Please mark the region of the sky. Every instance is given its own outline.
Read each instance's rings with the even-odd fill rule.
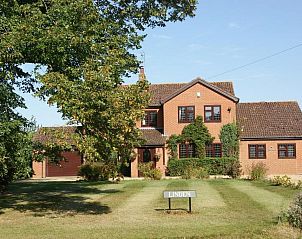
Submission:
[[[164,28],[148,29],[146,38],[137,54],[143,55],[145,71],[148,80],[152,83],[190,82],[198,76],[210,82],[219,81],[233,81],[236,96],[240,98],[240,102],[279,101],[297,101],[302,107],[302,0],[199,0],[195,18],[187,18],[184,22],[170,23]],[[66,123],[54,107],[50,107],[44,102],[38,100],[29,95],[24,95],[28,109],[19,111],[26,117],[34,116],[38,124],[44,126],[58,126]],[[137,79],[137,75],[125,80],[125,84],[134,83]],[[240,67],[267,57],[267,59],[247,66]],[[229,73],[221,74],[236,68],[240,68]],[[284,50],[285,52],[269,57]],[[294,47],[292,50],[285,50]]]

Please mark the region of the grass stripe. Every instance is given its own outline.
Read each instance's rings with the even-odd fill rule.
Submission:
[[[153,182],[151,181],[137,193],[129,198],[124,204],[124,205],[116,210],[115,213],[117,216],[121,216],[125,215],[129,216],[133,220],[137,219],[139,222],[141,219],[141,217],[146,217],[146,215],[155,214],[153,206],[152,208],[153,203],[162,193],[166,187],[168,183],[168,182],[163,181],[159,182]]]
[[[262,205],[267,209],[275,214],[276,214],[280,213],[281,209],[285,208],[287,205],[288,201],[283,197],[279,194],[254,186],[252,183],[245,181],[231,181],[230,183],[231,187],[232,187],[244,193],[250,197],[250,198],[256,202],[260,203]]]
[[[197,194],[197,198],[195,199],[194,200],[194,207],[201,208],[207,208],[207,207],[211,208],[224,207],[226,206],[224,201],[218,191],[211,186],[210,181],[204,181],[206,180],[201,181],[200,180],[196,181],[192,181],[191,184],[191,188],[192,190],[196,190]]]
[[[246,193],[242,191],[240,187],[237,188],[232,182],[241,183],[239,181],[227,180],[214,180],[209,183],[219,192],[227,206],[227,212],[226,209],[221,209],[224,210],[223,216],[229,219],[231,223],[234,220],[237,224],[239,220],[243,224],[247,226],[249,222],[257,223],[258,221],[262,223],[269,221],[272,222],[272,216],[270,211],[263,205]],[[251,185],[246,185],[248,191]],[[243,182],[243,186],[246,184]]]

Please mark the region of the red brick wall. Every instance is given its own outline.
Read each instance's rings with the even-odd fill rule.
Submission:
[[[180,134],[184,126],[188,124],[184,123],[178,123],[178,106],[195,106],[195,117],[201,115],[204,119],[204,105],[221,105],[221,116],[222,118],[220,123],[205,123],[211,135],[215,137],[214,142],[219,142],[219,135],[221,127],[226,124],[236,121],[236,103],[219,94],[208,88],[199,83],[198,83],[193,86],[172,99],[163,105],[164,115],[163,119],[164,121],[164,133],[169,136],[172,134]],[[197,92],[200,92],[201,97],[197,97]],[[230,109],[230,111],[227,110]]]
[[[265,163],[268,169],[268,175],[281,174],[302,174],[302,140],[272,140],[270,141],[241,141],[240,144],[240,156],[239,156],[243,171],[245,175],[248,175],[252,164],[256,164],[257,162],[261,162]],[[296,144],[296,159],[278,159],[278,144]],[[266,159],[249,159],[248,146],[250,144],[266,144]]]

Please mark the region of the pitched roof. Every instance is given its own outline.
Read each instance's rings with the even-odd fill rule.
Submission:
[[[150,106],[160,106],[161,104],[166,102],[184,91],[189,88],[193,85],[197,83],[200,83],[213,90],[237,102],[239,100],[235,96],[232,82],[207,82],[204,80],[200,78],[196,78],[196,79],[188,83],[179,83],[157,84],[151,84],[149,88],[151,95],[151,101]]]
[[[59,127],[45,127],[39,128],[35,134],[33,136],[33,141],[38,142],[43,144],[48,143],[59,143],[65,140],[68,144],[75,145],[75,144],[74,140],[72,136],[78,129],[78,127],[74,126],[61,126]]]
[[[145,140],[144,145],[145,146],[153,146],[164,145],[166,140],[164,136],[162,134],[158,129],[141,129],[142,133],[142,138]]]
[[[302,138],[302,113],[300,108],[297,102],[288,101],[290,102],[270,102],[248,103],[239,103],[237,106],[237,120],[241,129],[241,139],[273,139]]]

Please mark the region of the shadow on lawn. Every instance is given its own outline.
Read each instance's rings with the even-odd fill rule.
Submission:
[[[99,202],[93,201],[89,201],[89,195],[98,196],[102,194],[115,193],[120,191],[112,189],[106,190],[102,190],[91,186],[101,184],[99,183],[73,182],[46,182],[40,183],[34,182],[24,183],[20,183],[12,184],[7,193],[0,196],[0,214],[4,214],[6,209],[12,209],[21,212],[29,212],[36,216],[58,217],[71,216],[78,214],[106,214],[111,213],[111,208],[106,205],[103,205]]]

